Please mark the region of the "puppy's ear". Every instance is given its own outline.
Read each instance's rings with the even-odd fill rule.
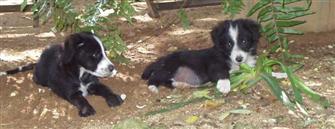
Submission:
[[[76,34],[73,34],[67,37],[64,43],[64,52],[62,56],[62,62],[63,64],[67,64],[71,62],[72,61],[74,57],[76,52],[78,51],[79,47],[81,47],[83,44],[84,43],[83,34],[79,33],[74,33]]]
[[[242,21],[244,22],[243,23],[246,29],[251,33],[253,37],[253,41],[256,43],[257,43],[260,37],[260,28],[261,28],[260,24],[259,24],[256,22],[252,20],[246,19]]]
[[[221,22],[212,29],[211,33],[211,37],[215,47],[221,48],[220,47],[220,45],[224,45],[220,42],[223,42],[223,34],[228,32],[230,24],[233,21],[229,20],[227,20],[222,22]]]

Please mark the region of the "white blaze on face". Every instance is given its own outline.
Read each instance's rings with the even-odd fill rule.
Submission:
[[[238,26],[234,27],[231,25],[230,24],[229,31],[229,35],[230,37],[233,41],[233,47],[231,52],[230,59],[231,59],[233,63],[238,64],[238,65],[246,61],[248,54],[248,53],[240,49],[240,47],[238,45]],[[242,61],[240,62],[236,61],[237,56],[238,57],[242,57]]]
[[[113,64],[108,58],[105,53],[105,50],[102,43],[98,37],[94,36],[94,38],[98,43],[100,47],[102,55],[102,59],[100,61],[97,65],[97,68],[93,71],[86,70],[86,72],[90,73],[96,76],[101,77],[113,76],[118,72],[114,69],[111,71],[110,72],[109,66],[114,66]]]

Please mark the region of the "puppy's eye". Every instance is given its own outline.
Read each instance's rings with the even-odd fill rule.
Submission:
[[[98,53],[96,53],[92,55],[92,57],[97,59],[98,57],[99,59],[100,54]]]
[[[242,45],[244,46],[248,45],[247,44],[246,40],[242,40]]]
[[[232,47],[232,42],[230,41],[229,40],[227,45],[229,49],[230,48]]]

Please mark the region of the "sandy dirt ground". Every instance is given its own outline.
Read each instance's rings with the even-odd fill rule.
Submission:
[[[131,60],[128,64],[117,64],[118,74],[116,78],[100,79],[118,94],[124,93],[128,95],[124,104],[115,108],[109,108],[101,97],[91,96],[86,98],[96,110],[98,114],[85,118],[80,118],[76,108],[58,97],[48,89],[35,84],[32,80],[32,70],[10,76],[0,76],[0,129],[6,129],[55,128],[59,129],[106,128],[112,128],[114,124],[126,119],[133,118],[143,121],[149,126],[153,128],[221,129],[226,128],[240,129],[245,128],[274,128],[278,129],[295,128],[322,128],[326,129],[335,128],[335,109],[333,105],[329,109],[324,109],[320,106],[306,99],[305,100],[306,107],[311,119],[307,122],[289,113],[287,108],[274,98],[262,82],[247,93],[234,92],[225,97],[213,100],[217,105],[208,107],[208,101],[194,103],[170,112],[147,116],[146,113],[189,98],[199,89],[180,89],[172,90],[162,87],[158,95],[149,92],[145,82],[140,79],[141,72],[147,65],[158,57],[176,50],[195,49],[207,48],[212,46],[209,34],[212,27],[218,22],[227,18],[222,13],[220,7],[207,7],[188,9],[191,22],[190,30],[183,30],[174,11],[161,12],[161,19],[152,19],[145,14],[145,3],[140,3],[135,5],[139,12],[134,18],[134,24],[130,25],[125,22],[119,21],[123,39],[127,43],[128,50],[124,55]],[[14,13],[0,13],[0,71],[7,70],[36,60],[42,50],[51,44],[61,43],[64,38],[68,33],[54,33],[50,31],[52,24],[47,24],[37,28],[32,28],[32,17],[31,13],[12,12]],[[290,36],[291,52],[305,55],[305,59],[299,60],[306,65],[298,73],[309,87],[325,96],[333,103],[335,102],[335,31],[318,33],[308,33],[302,36]],[[252,111],[250,114],[234,114],[222,119],[222,114],[230,110],[237,109],[242,107]],[[261,52],[266,46],[264,40],[262,39],[259,48]],[[186,120],[195,115],[198,120],[190,123]]]

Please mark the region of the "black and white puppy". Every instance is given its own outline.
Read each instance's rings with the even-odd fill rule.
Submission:
[[[163,85],[171,88],[176,87],[181,84],[189,84],[189,86],[197,86],[209,82],[217,82],[216,88],[223,93],[228,93],[230,90],[230,85],[229,74],[231,71],[238,70],[241,63],[245,63],[251,66],[255,66],[256,62],[256,54],[257,44],[260,37],[260,25],[251,20],[245,19],[238,19],[236,20],[228,20],[221,22],[216,26],[215,26],[211,32],[211,37],[214,44],[213,47],[201,50],[184,51],[176,52],[160,58],[155,62],[146,67],[142,75],[142,79],[148,80],[148,88],[153,92],[158,92],[158,86]]]
[[[124,94],[120,96],[114,93],[105,85],[99,82],[98,77],[105,77],[114,76],[116,73],[113,63],[107,58],[103,44],[98,37],[91,33],[85,32],[73,34],[67,37],[64,44],[55,45],[51,46],[42,52],[42,54],[39,60],[36,64],[31,64],[24,67],[20,67],[17,69],[8,71],[1,74],[11,74],[25,70],[32,69],[32,65],[35,65],[35,69],[33,79],[36,83],[49,88],[55,93],[75,106],[79,109],[79,115],[83,117],[92,115],[96,113],[94,109],[84,97],[90,94],[97,95],[104,97],[109,107],[121,105],[125,98]]]

